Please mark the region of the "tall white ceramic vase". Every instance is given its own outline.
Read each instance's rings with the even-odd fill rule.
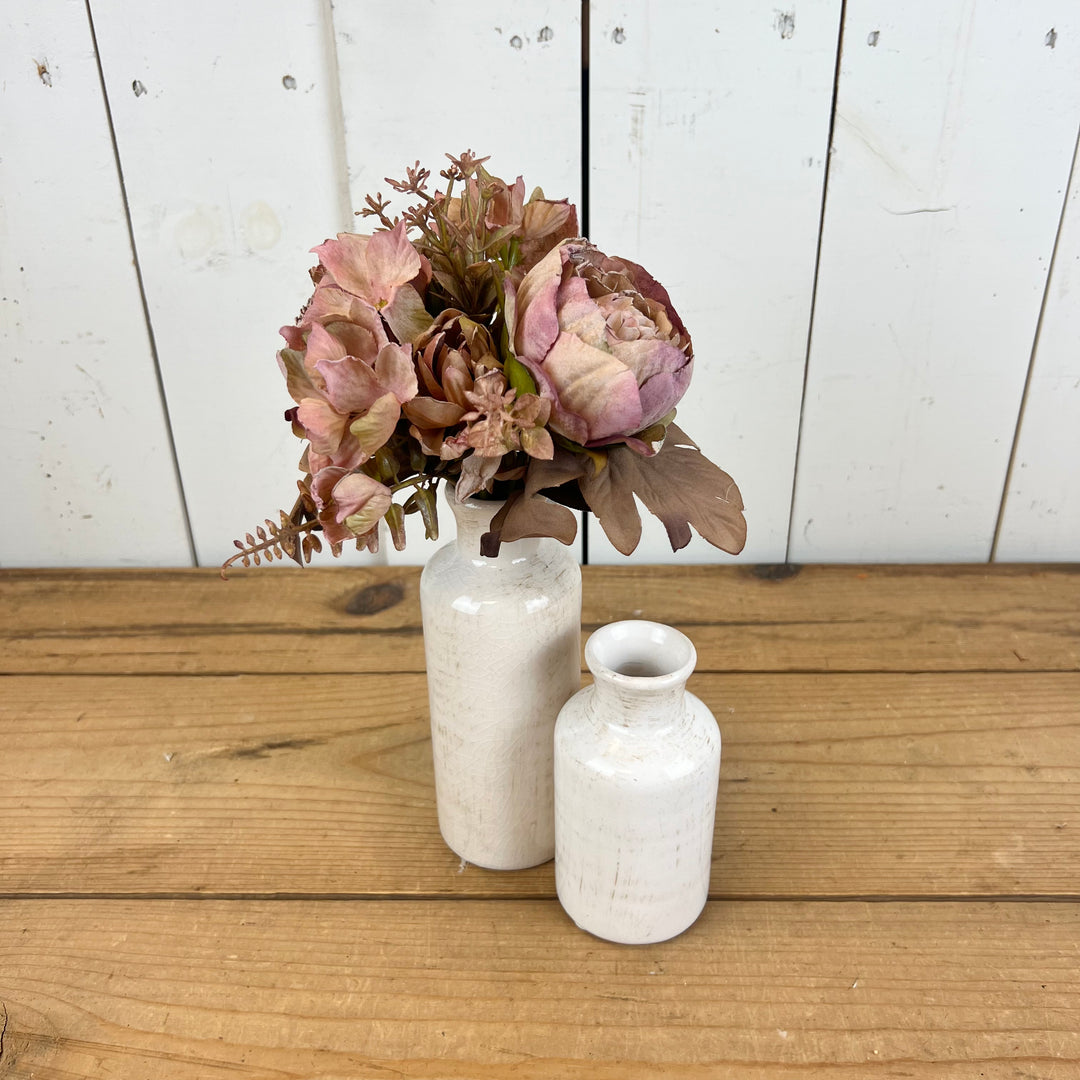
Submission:
[[[581,574],[574,550],[552,539],[532,539],[503,544],[495,559],[480,555],[480,540],[501,503],[471,499],[458,502],[450,489],[447,497],[457,522],[457,539],[436,552],[423,570],[420,586],[439,828],[448,846],[466,861],[491,869],[519,869],[543,863],[554,856],[553,731],[560,708],[580,687]]]
[[[556,884],[560,903],[579,927],[607,940],[630,944],[657,943],[680,934],[698,918],[707,900],[721,747],[720,734],[711,711],[684,687],[697,662],[694,646],[683,633],[658,623],[627,621],[604,626],[588,639],[585,656],[595,682],[575,695],[560,712],[555,736]]]

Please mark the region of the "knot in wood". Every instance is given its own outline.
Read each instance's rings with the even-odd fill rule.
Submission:
[[[360,590],[350,599],[346,606],[346,613],[354,615],[373,615],[383,611],[399,603],[404,597],[404,587],[398,582],[386,582],[366,587]]]
[[[752,569],[753,576],[766,581],[779,581],[786,580],[797,575],[801,571],[801,566],[797,564],[786,563],[782,564],[756,564]]]

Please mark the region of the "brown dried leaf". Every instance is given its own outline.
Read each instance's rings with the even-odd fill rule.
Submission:
[[[644,457],[624,446],[609,450],[606,467],[581,482],[582,492],[614,546],[624,554],[632,553],[640,539],[641,524],[634,498],[635,494],[664,523],[673,551],[683,548],[691,539],[691,526],[713,546],[736,555],[745,545],[746,527],[741,496],[733,478],[703,456],[690,438],[672,423],[663,447],[654,457]]]

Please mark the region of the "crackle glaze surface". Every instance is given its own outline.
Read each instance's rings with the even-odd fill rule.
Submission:
[[[560,708],[580,687],[581,573],[572,549],[548,538],[504,544],[497,558],[481,557],[478,545],[500,503],[470,500],[460,503],[448,496],[458,524],[458,539],[438,551],[424,568],[420,585],[439,826],[447,845],[466,861],[492,869],[520,869],[550,860],[554,856],[553,730]]]
[[[604,626],[589,638],[585,657],[596,682],[576,694],[560,712],[555,734],[556,884],[560,903],[579,927],[607,940],[630,944],[664,941],[686,930],[700,915],[708,894],[721,742],[715,719],[706,705],[684,689],[697,658],[691,641],[677,631],[657,623],[630,621]]]

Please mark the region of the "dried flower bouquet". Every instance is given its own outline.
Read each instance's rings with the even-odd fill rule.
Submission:
[[[629,555],[639,543],[641,527],[635,496],[664,523],[673,551],[688,544],[692,527],[717,548],[737,554],[746,540],[739,489],[672,421],[694,369],[691,340],[665,289],[638,264],[606,255],[578,234],[577,210],[566,200],[548,200],[538,188],[526,202],[522,178],[510,185],[486,171],[484,159],[465,152],[441,172],[446,188],[429,192],[430,172],[416,164],[402,180],[386,180],[413,203],[392,219],[382,195],[368,196],[362,214],[380,223],[372,235],[342,234],[313,249],[320,263],[310,272],[316,289],[295,324],[280,330],[286,344],[277,357],[295,405],[284,414],[305,445],[295,506],[235,544],[240,550],[223,566],[288,556],[302,565],[321,549],[320,532],[336,556],[349,540],[376,551],[382,520],[399,550],[405,546],[405,516],[420,513],[428,539],[438,536],[436,491],[441,480],[453,484],[459,499],[474,495],[506,500],[481,543],[484,554],[496,554],[501,542],[545,535],[569,544],[577,533],[574,509],[591,510],[618,551]]]

